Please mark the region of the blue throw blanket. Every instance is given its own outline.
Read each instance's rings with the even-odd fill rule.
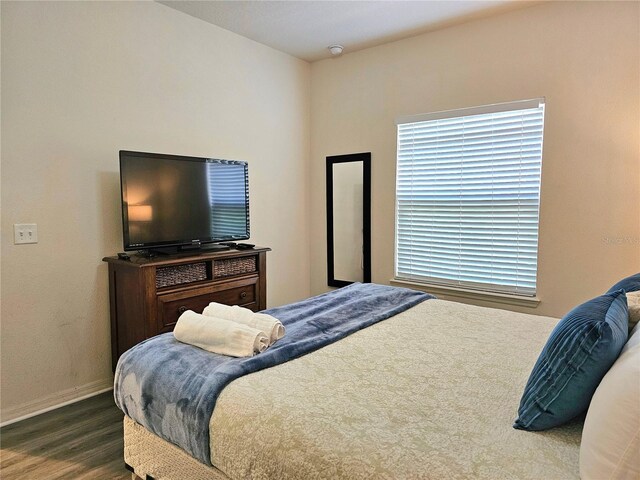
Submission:
[[[211,465],[209,433],[209,422],[217,399],[224,387],[234,380],[247,374],[286,362],[323,347],[377,322],[393,316],[433,296],[417,291],[373,284],[355,284],[299,302],[264,311],[280,320],[286,326],[286,335],[262,353],[253,357],[235,358],[209,352],[177,341],[172,333],[163,334],[144,341],[126,352],[120,357],[115,373],[114,396],[117,405],[125,414],[157,435],[177,445],[205,464]]]

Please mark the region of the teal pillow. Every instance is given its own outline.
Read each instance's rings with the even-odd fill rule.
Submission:
[[[535,365],[525,388],[518,411],[518,417],[515,421],[514,428],[532,431],[544,430],[563,424],[587,410],[592,396],[601,380],[617,358],[628,337],[628,311],[626,297],[623,289],[594,298],[574,308],[554,328]]]

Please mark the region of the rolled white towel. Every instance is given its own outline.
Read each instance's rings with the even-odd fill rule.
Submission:
[[[269,338],[263,331],[232,321],[199,314],[188,309],[179,318],[174,329],[174,337],[181,342],[190,344],[211,352],[236,357],[248,357],[262,352],[269,346]]]
[[[203,311],[203,315],[236,321],[243,319],[248,320],[254,315],[254,312],[247,308],[241,307],[236,305],[232,306],[227,305],[215,302],[211,302]]]
[[[281,322],[274,317],[267,314],[255,313],[249,309],[237,306],[230,306],[214,302],[212,302],[203,310],[203,315],[221,318],[229,320],[257,329],[266,333],[269,338],[269,345],[271,345],[277,340],[281,338],[285,335],[285,328]]]
[[[253,328],[256,328],[266,332],[269,337],[269,346],[286,335],[285,334],[285,327],[280,321],[271,315],[259,313],[254,313],[252,319],[248,320],[245,324]]]

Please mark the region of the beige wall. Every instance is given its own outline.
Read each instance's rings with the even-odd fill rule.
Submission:
[[[269,257],[269,306],[278,305],[326,290],[324,156],[367,151],[373,153],[373,281],[386,284],[393,276],[395,141],[396,116],[545,96],[547,103],[540,234],[539,295],[543,301],[534,313],[560,315],[577,302],[597,294],[624,275],[640,270],[640,37],[640,5],[636,3],[547,3],[309,65],[293,58],[153,2],[2,3],[2,152],[1,393],[2,421],[99,390],[111,385],[106,269],[99,259],[121,249],[117,150],[133,149],[249,160],[253,242],[274,247]],[[13,246],[13,223],[38,223],[40,241],[37,245]]]
[[[312,294],[327,290],[325,259],[324,157],[363,151],[372,151],[372,281],[387,284],[394,274],[395,119],[400,116],[546,96],[546,110],[541,199],[538,284],[539,306],[535,309],[482,302],[477,303],[560,317],[575,304],[603,292],[624,275],[640,271],[640,5],[636,2],[549,2],[536,6],[472,22],[312,64],[312,127],[311,184]]]
[[[268,257],[268,304],[274,307],[309,295],[308,189],[310,69],[307,63],[153,2],[15,2],[2,2],[2,245],[1,416],[3,421],[111,386],[107,269],[101,258],[122,250],[119,197],[118,149],[126,149],[249,160],[253,243],[274,248]],[[13,246],[13,223],[38,223],[39,244]]]

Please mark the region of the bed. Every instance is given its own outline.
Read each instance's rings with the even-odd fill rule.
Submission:
[[[155,435],[129,417],[124,418],[125,462],[139,477],[161,479],[319,479],[323,478],[488,479],[570,479],[579,478],[579,450],[583,423],[581,419],[544,432],[528,432],[512,428],[520,397],[530,372],[557,319],[430,299],[300,358],[240,377],[225,387],[218,398],[209,422],[211,466],[200,462],[180,448]]]

